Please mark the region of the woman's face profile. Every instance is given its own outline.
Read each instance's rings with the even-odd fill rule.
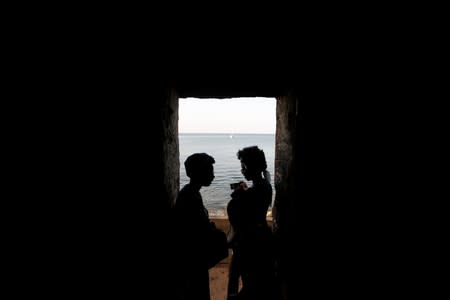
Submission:
[[[248,167],[247,166],[244,162],[241,161],[241,172],[246,179],[249,180],[250,180]]]

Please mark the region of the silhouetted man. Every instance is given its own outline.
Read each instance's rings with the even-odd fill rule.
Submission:
[[[208,268],[210,267],[205,257],[205,253],[208,231],[212,225],[209,219],[208,212],[204,205],[200,191],[201,187],[210,185],[214,178],[214,172],[213,165],[215,161],[213,157],[205,153],[195,153],[188,157],[184,163],[187,175],[191,181],[181,189],[178,195],[174,209],[174,213],[177,231],[178,244],[175,252],[180,262],[180,271],[181,299],[188,300],[210,300],[209,275]]]

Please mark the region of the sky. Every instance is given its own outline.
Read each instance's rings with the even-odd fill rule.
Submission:
[[[255,98],[239,98],[217,99],[179,98],[179,133],[268,133],[275,134],[276,122],[276,98],[264,98],[259,97]]]

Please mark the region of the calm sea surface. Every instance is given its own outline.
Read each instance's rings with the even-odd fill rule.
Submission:
[[[275,196],[274,181],[274,164],[275,134],[189,134],[179,134],[180,160],[180,188],[190,181],[186,174],[184,164],[185,159],[191,154],[199,152],[204,152],[214,157],[215,161],[214,167],[215,179],[209,187],[202,187],[201,192],[205,205],[209,212],[210,216],[226,216],[226,206],[231,197],[230,183],[241,181],[246,181],[241,172],[241,166],[236,154],[242,148],[255,145],[264,151],[268,167],[268,171],[270,172],[273,191],[273,200]],[[250,186],[252,182],[246,182]]]

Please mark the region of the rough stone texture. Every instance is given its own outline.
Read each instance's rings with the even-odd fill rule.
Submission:
[[[171,90],[168,95],[166,104],[162,106],[161,111],[163,123],[163,133],[162,137],[164,142],[163,145],[163,160],[164,164],[163,166],[164,170],[163,171],[164,187],[171,205],[175,202],[176,196],[179,189],[179,155],[178,132],[178,97],[175,92],[176,91]]]
[[[274,179],[276,192],[275,205],[274,203],[275,211],[274,218],[276,227],[283,227],[288,213],[293,213],[290,209],[290,203],[296,201],[294,192],[295,184],[294,172],[295,172],[293,163],[296,154],[295,150],[296,140],[296,103],[291,96],[283,96],[277,98],[276,126],[275,172],[275,177]]]

